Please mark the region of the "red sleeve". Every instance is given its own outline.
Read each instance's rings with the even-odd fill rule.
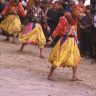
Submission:
[[[6,13],[8,9],[9,5],[8,3],[2,12],[1,13],[3,17]]]
[[[18,11],[21,16],[25,17],[27,12],[25,11],[24,10],[24,9],[21,3],[19,3],[18,7]]]
[[[77,17],[73,18],[71,14],[72,13],[66,12],[64,14],[65,18],[66,17],[69,24],[74,25],[75,24],[75,20],[73,20]]]
[[[68,28],[68,22],[67,24],[66,20],[64,16],[62,17],[61,17],[57,26],[51,37],[52,37],[53,40],[56,36],[59,36],[64,35],[64,34]]]

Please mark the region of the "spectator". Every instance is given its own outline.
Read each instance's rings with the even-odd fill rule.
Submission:
[[[48,10],[47,15],[46,13],[47,22],[51,30],[50,35],[52,34],[58,23],[59,17],[59,11],[60,9],[59,2],[56,1],[53,5],[53,7],[52,8]]]
[[[95,58],[96,60],[96,13],[95,11],[94,18],[94,24],[92,32],[92,52],[93,58]]]
[[[61,5],[59,1],[55,1],[57,2],[53,3],[53,7],[52,8],[48,10],[46,17],[47,17],[47,22],[50,28],[50,36],[51,36],[57,25],[59,20],[60,14],[61,9],[60,11],[61,7]],[[55,38],[51,46],[54,46],[59,39],[57,36],[56,39]]]
[[[83,17],[83,20],[82,18],[80,22],[79,25],[80,23],[79,29],[80,27],[79,31],[80,29],[80,35],[79,33],[80,37],[79,40],[80,38],[80,47],[81,55],[85,56],[83,55],[90,57],[92,56],[92,29],[93,21],[93,17],[90,10],[90,6],[88,4],[86,7],[85,14],[86,12],[86,16]]]

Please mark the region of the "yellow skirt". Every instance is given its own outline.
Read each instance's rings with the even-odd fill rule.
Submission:
[[[80,56],[79,49],[77,43],[74,39],[75,38],[70,37],[72,38],[68,37],[65,42],[61,45],[60,44],[60,39],[52,50],[49,56],[49,61],[53,66],[60,67],[67,67],[65,66],[69,67],[72,67],[77,66],[80,62]]]
[[[25,35],[22,31],[19,35],[19,41],[22,43],[30,44],[34,45],[38,45],[40,48],[44,48],[45,44],[46,44],[46,40],[42,29],[40,24],[36,24],[35,28],[31,30],[31,31],[26,34]]]
[[[20,32],[21,30],[21,26],[22,28],[20,19],[18,15],[9,15],[0,23],[0,27],[1,29],[9,34],[16,34]]]

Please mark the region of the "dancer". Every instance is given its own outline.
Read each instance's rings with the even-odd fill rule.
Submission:
[[[7,39],[5,40],[9,40],[9,36],[12,35],[14,36],[13,41],[14,42],[15,42],[15,38],[20,31],[21,31],[21,27],[22,27],[20,19],[18,15],[18,14],[24,17],[26,16],[27,11],[24,11],[24,10],[21,3],[20,4],[19,0],[10,0],[9,2],[1,13],[0,16],[1,17],[5,17],[5,18],[0,24],[0,28],[1,28],[3,32],[4,33],[2,34],[7,36]]]
[[[40,24],[44,15],[43,16],[43,11],[42,10],[39,6],[39,2],[40,1],[36,0],[32,2],[32,0],[31,1],[31,2],[32,3],[28,3],[28,12],[27,16],[28,18],[28,22],[26,26],[25,26],[23,31],[21,32],[19,36],[19,40],[22,44],[21,49],[20,47],[20,51],[22,51],[25,45],[31,44],[32,45],[37,45],[40,49],[40,57],[43,58],[44,58],[43,54],[43,50],[46,43],[46,40],[42,29],[41,24]],[[30,2],[30,0],[28,1]]]
[[[61,37],[55,46],[52,50],[49,56],[49,61],[52,65],[50,71],[48,75],[48,79],[51,80],[53,79],[53,73],[57,67],[72,67],[73,73],[72,79],[73,81],[78,80],[80,80],[77,77],[77,67],[80,62],[80,55],[78,45],[77,30],[77,19],[81,19],[79,18],[81,17],[85,14],[81,13],[82,12],[78,9],[80,9],[77,5],[73,5],[71,8],[71,13],[66,12],[65,11],[64,16],[61,17],[58,25],[52,35],[50,39],[52,41],[48,43],[50,44],[53,41],[56,36],[57,36]]]

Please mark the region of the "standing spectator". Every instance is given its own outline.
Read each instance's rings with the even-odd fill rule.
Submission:
[[[95,11],[94,18],[94,24],[92,32],[92,54],[95,59],[96,59],[96,13]]]
[[[56,1],[53,5],[53,7],[52,8],[48,10],[47,15],[46,13],[47,22],[51,30],[50,35],[52,34],[58,23],[59,17],[59,9],[60,9],[59,5],[59,1]]]
[[[86,12],[86,16],[84,16],[82,20],[80,22],[80,27],[79,25],[80,31],[80,46],[81,54],[84,56],[85,55],[89,57],[92,56],[92,29],[93,21],[93,17],[90,10],[90,5],[87,5],[86,7],[85,14]]]
[[[53,3],[53,7],[52,8],[48,10],[46,17],[47,18],[47,22],[50,28],[50,36],[51,36],[57,25],[59,20],[60,14],[61,9],[60,11],[61,7],[61,3],[59,1],[55,1],[55,3]],[[59,39],[59,37],[57,36],[52,43],[51,46],[54,46]]]
[[[83,22],[83,18],[79,21],[78,22],[77,28],[78,32],[77,32],[79,43],[80,51],[82,58],[84,55],[84,47],[85,49],[83,40],[84,36],[83,38],[84,34],[83,30],[84,32],[83,28],[84,29],[83,25],[84,27]],[[84,13],[85,11],[85,5],[84,7],[85,0],[79,0],[78,7],[79,5],[79,8],[83,9]],[[81,11],[82,11],[82,10],[81,9]]]

